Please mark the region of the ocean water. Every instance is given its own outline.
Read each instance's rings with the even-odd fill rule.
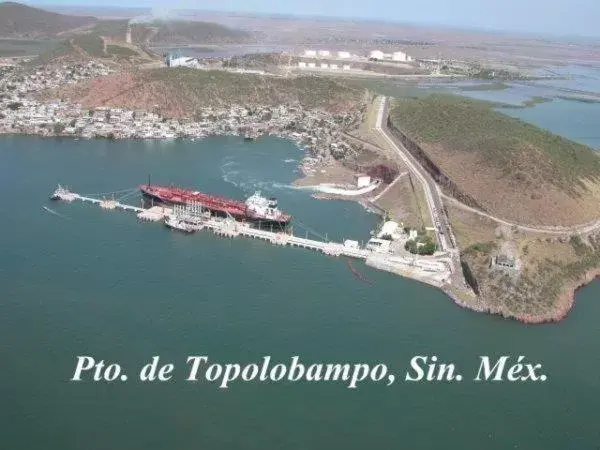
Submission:
[[[45,449],[349,449],[432,448],[560,450],[596,448],[600,440],[598,421],[600,310],[598,282],[579,291],[576,307],[564,322],[552,325],[528,326],[458,308],[437,289],[353,263],[372,284],[358,281],[344,261],[301,249],[276,247],[259,241],[219,239],[207,232],[189,236],[167,230],[162,224],[139,223],[133,214],[84,205],[49,202],[48,197],[58,181],[85,195],[131,189],[151,175],[153,183],[175,183],[241,199],[256,189],[278,196],[281,206],[312,232],[337,238],[367,239],[378,219],[354,203],[320,201],[290,186],[301,151],[287,141],[272,138],[248,143],[238,138],[213,138],[195,142],[89,141],[7,136],[0,138],[0,187],[5,194],[0,206],[0,353],[2,360],[0,391],[0,448]],[[395,385],[365,383],[351,391],[342,384],[310,383],[233,383],[227,391],[205,382],[185,382],[187,355],[207,355],[213,361],[250,363],[269,355],[279,362],[298,354],[304,362],[386,363],[397,376]],[[544,383],[473,383],[479,356],[524,355],[529,361],[542,363],[549,380]],[[455,362],[465,381],[458,383],[406,383],[402,380],[413,355],[435,355],[443,362]],[[101,361],[120,363],[129,377],[128,382],[71,382],[77,355],[90,355]],[[135,381],[136,371],[155,355],[175,365],[173,382],[146,385]]]

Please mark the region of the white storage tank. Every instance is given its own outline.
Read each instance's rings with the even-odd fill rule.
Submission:
[[[384,58],[384,54],[382,51],[378,50],[373,50],[372,52],[371,50],[369,57],[372,59],[381,60]]]
[[[403,52],[399,51],[398,52],[394,52],[392,55],[392,60],[396,61],[400,61],[403,62],[408,60],[407,58],[407,54]]]

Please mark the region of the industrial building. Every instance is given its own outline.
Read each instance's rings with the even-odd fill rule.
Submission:
[[[339,68],[338,64],[330,64],[330,69],[335,70],[337,70]]]
[[[306,62],[301,61],[299,62],[298,63],[298,67],[301,68],[306,68],[307,64]]]
[[[337,55],[339,59],[348,59],[352,56],[351,55],[349,52],[345,51],[338,51]]]
[[[321,69],[328,69],[328,67],[329,67],[327,63],[321,63],[320,66]]]
[[[383,60],[384,58],[384,54],[382,51],[378,50],[374,50],[370,52],[369,58],[372,59],[379,60]]]
[[[406,62],[412,61],[411,57],[405,53],[401,51],[397,51],[392,54],[392,59],[393,61]]]
[[[171,54],[167,54],[165,61],[167,67],[182,67],[199,68],[200,66],[198,59],[194,58],[187,57],[181,56],[175,56]]]
[[[331,55],[330,51],[328,50],[319,50],[318,52],[318,56],[323,58],[326,57],[330,57]]]
[[[316,57],[317,55],[317,51],[315,50],[310,50],[306,49],[308,50],[304,50],[303,56],[306,57]]]
[[[383,52],[379,50],[372,50],[369,55],[369,59],[374,60],[391,60],[397,62],[408,62],[412,61],[412,57],[401,51],[398,51],[391,54]]]

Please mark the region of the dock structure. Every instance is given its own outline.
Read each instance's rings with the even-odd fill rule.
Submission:
[[[360,247],[357,241],[348,240],[343,243],[329,242],[299,237],[285,231],[270,231],[254,227],[247,223],[238,221],[230,216],[225,218],[213,216],[199,204],[175,205],[171,207],[160,205],[146,209],[124,204],[116,200],[99,199],[80,195],[60,186],[50,198],[67,202],[80,201],[98,205],[104,209],[118,209],[135,212],[140,220],[157,222],[162,221],[172,228],[187,232],[210,230],[217,236],[233,238],[240,236],[262,240],[275,245],[297,247],[317,251],[330,256],[342,256],[365,260],[368,266],[414,279],[438,287],[443,287],[451,282],[452,267],[451,260],[446,253],[436,257],[400,256]]]
[[[99,199],[80,195],[69,190],[59,185],[55,191],[51,198],[53,199],[71,202],[78,200],[98,205],[104,209],[120,209],[140,213],[146,211],[143,208],[121,203],[113,199]]]
[[[146,209],[129,205],[113,200],[99,199],[80,195],[60,186],[59,186],[52,196],[53,199],[71,202],[76,200],[99,205],[103,209],[119,209],[127,211],[136,212],[139,219],[145,221],[160,222],[173,215],[196,230],[208,229],[218,236],[232,238],[240,236],[264,240],[275,245],[298,247],[318,251],[331,256],[346,256],[359,259],[366,259],[371,252],[369,250],[357,248],[334,242],[326,242],[305,238],[298,237],[286,232],[269,231],[253,227],[249,224],[237,221],[232,218],[217,218],[205,213],[200,205],[195,204],[183,205],[176,205],[171,208],[164,206],[156,206]]]

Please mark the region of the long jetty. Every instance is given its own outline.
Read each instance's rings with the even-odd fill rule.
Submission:
[[[56,200],[62,200],[68,202],[79,201],[98,205],[106,210],[119,209],[136,213],[139,220],[158,222],[163,221],[173,228],[177,228],[187,232],[209,230],[218,236],[234,238],[239,236],[263,240],[275,245],[299,247],[316,251],[332,256],[344,256],[365,260],[367,265],[379,269],[417,280],[438,287],[443,287],[451,282],[452,266],[450,257],[444,254],[434,258],[393,255],[359,247],[358,242],[347,240],[343,243],[327,242],[295,236],[291,233],[270,231],[253,227],[247,223],[237,221],[232,218],[217,218],[203,212],[201,205],[154,206],[146,209],[125,204],[115,200],[100,199],[77,194],[59,186],[51,197]]]
[[[355,245],[345,245],[340,243],[320,241],[296,236],[283,232],[276,232],[255,228],[246,223],[238,222],[232,219],[219,219],[212,217],[202,219],[194,226],[194,230],[209,229],[217,235],[227,237],[236,237],[241,236],[264,240],[276,245],[299,247],[319,251],[330,256],[346,256],[359,259],[365,259],[372,253],[368,250],[359,248]],[[162,206],[156,206],[146,209],[126,204],[113,200],[99,199],[80,195],[59,186],[51,198],[68,202],[79,201],[98,205],[104,209],[118,209],[135,212],[140,220],[160,222],[174,213],[174,209]]]

